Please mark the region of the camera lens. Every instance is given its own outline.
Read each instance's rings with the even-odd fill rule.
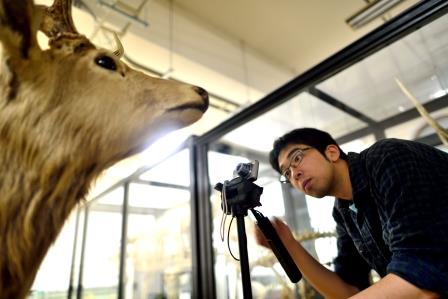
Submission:
[[[236,170],[237,174],[242,177],[244,178],[248,176],[250,174],[251,170],[251,165],[249,164],[241,163],[237,165]]]

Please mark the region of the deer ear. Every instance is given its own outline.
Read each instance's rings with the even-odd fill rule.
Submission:
[[[33,1],[27,0],[16,1],[0,0],[0,41],[2,42],[4,51],[6,51],[8,56],[12,58],[27,59],[37,51],[41,51],[37,43],[36,34],[40,24],[43,11],[38,7],[34,6]]]

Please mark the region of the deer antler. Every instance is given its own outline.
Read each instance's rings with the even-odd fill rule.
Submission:
[[[68,47],[71,51],[76,51],[88,48],[96,48],[85,36],[78,33],[74,24],[71,13],[71,0],[55,0],[51,7],[40,6],[40,7],[43,12],[42,20],[40,26],[40,30],[48,36],[50,47],[57,48],[64,48]]]
[[[63,34],[67,34],[79,35],[74,25],[71,14],[71,0],[55,0],[51,7],[43,7],[44,13],[40,29],[50,38],[56,38]]]
[[[74,24],[71,13],[71,0],[55,0],[51,7],[40,6],[44,13],[43,14],[40,30],[46,34],[46,36],[50,38],[50,45],[53,46],[56,40],[67,38],[68,39],[82,39],[92,46],[93,46],[84,36],[78,33]],[[118,48],[112,52],[119,58],[123,57],[124,49],[116,33],[114,33],[114,37],[117,47]]]

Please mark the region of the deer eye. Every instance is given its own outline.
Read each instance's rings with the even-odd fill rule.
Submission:
[[[95,63],[101,67],[106,69],[114,71],[117,70],[117,66],[115,60],[109,56],[103,55],[95,58]]]

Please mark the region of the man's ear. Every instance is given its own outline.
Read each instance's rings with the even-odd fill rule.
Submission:
[[[336,162],[340,157],[340,151],[337,145],[331,144],[326,147],[325,154],[328,160],[332,162]]]

